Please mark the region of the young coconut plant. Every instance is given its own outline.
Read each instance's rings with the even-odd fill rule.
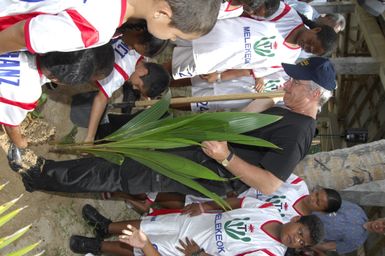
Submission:
[[[29,231],[32,225],[30,224],[5,237],[0,237],[0,255],[11,256],[20,256],[25,255],[36,247],[41,243],[39,242],[35,243],[22,248],[16,251],[8,253],[9,254],[2,253],[3,248],[12,243],[21,237],[27,232]],[[12,200],[1,205],[0,206],[0,229],[4,225],[9,221],[16,217],[20,212],[26,208],[26,206],[19,208],[8,213],[4,213],[13,206],[22,196],[21,194],[19,197]],[[4,183],[6,184],[0,185],[0,192],[5,186],[9,183]],[[43,255],[44,251],[40,252],[34,256]]]
[[[205,179],[219,181],[226,181],[226,179],[219,176],[209,169],[188,159],[163,151],[167,149],[178,148],[190,146],[200,146],[202,141],[211,140],[226,141],[234,143],[264,147],[279,148],[273,144],[265,140],[241,134],[268,125],[282,118],[277,116],[263,114],[236,112],[222,112],[193,114],[186,116],[173,118],[169,117],[162,118],[169,108],[170,97],[166,96],[150,108],[140,113],[115,132],[103,139],[100,144],[89,144],[85,143],[66,145],[58,145],[61,149],[73,151],[80,153],[89,153],[120,165],[124,162],[124,157],[129,157],[147,166],[163,175],[175,180],[191,188],[212,199],[225,209],[230,207],[221,197],[202,186],[194,179]]]

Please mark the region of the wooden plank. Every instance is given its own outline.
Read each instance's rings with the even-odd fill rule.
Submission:
[[[318,12],[322,14],[327,13],[351,13],[355,11],[356,4],[350,1],[342,2],[334,2],[314,3],[310,3],[312,7],[316,9],[317,11]]]
[[[355,75],[374,74],[378,74],[380,70],[380,66],[381,62],[377,59],[373,57],[340,57],[338,58],[332,58],[330,59],[331,61],[334,65],[337,74],[351,74]]]

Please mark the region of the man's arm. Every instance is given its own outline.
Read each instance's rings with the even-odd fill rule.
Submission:
[[[8,52],[18,51],[21,49],[27,48],[26,47],[24,29],[25,21],[21,21],[5,29],[0,32],[0,54],[2,54]]]
[[[250,164],[239,157],[234,155],[226,168],[235,176],[240,178],[240,180],[249,186],[254,188],[258,190],[262,193],[267,195],[272,193],[276,191],[284,182],[278,178],[273,174],[267,170]],[[225,159],[229,156],[230,152],[226,141],[206,141],[202,143],[202,149],[205,154],[219,162],[223,161]]]
[[[206,82],[212,83],[216,82],[218,79],[219,74],[220,74],[220,79],[223,80],[228,80],[235,79],[239,77],[246,76],[251,76],[251,70],[249,69],[230,69],[232,70],[227,70],[220,73],[216,72],[200,76],[204,79],[208,81]]]
[[[11,141],[15,144],[16,147],[21,148],[26,148],[28,145],[27,139],[21,134],[20,126],[11,126],[3,125],[4,128]]]
[[[86,142],[93,142],[95,137],[100,120],[103,114],[108,101],[107,97],[105,96],[101,90],[100,89],[98,93],[95,97],[93,101],[92,108],[89,121],[87,135],[85,141]]]

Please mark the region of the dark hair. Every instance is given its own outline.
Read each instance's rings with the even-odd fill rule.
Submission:
[[[146,96],[150,97],[152,98],[160,95],[163,91],[167,89],[169,85],[171,80],[170,76],[163,66],[160,65],[155,63],[148,62],[144,62],[144,65],[148,71],[148,73],[140,78],[142,79],[146,92]]]
[[[265,9],[265,17],[269,17],[275,13],[278,9],[280,5],[281,0],[266,0],[264,1]]]
[[[328,205],[326,209],[324,211],[328,213],[334,212],[338,211],[341,205],[342,201],[340,194],[336,191],[337,190],[327,188],[323,188],[327,195],[328,201]]]
[[[113,48],[111,42],[110,42],[106,44],[98,47],[92,48],[92,50],[95,54],[95,70],[93,76],[102,76],[107,77],[112,71],[114,67],[115,61],[114,49]]]
[[[325,25],[318,25],[315,27],[321,28],[321,30],[317,33],[317,37],[319,41],[320,41],[322,46],[325,51],[323,55],[324,56],[330,55],[336,46],[337,37],[337,33],[334,30],[334,29],[329,26]]]
[[[217,20],[218,15],[222,0],[166,0],[170,7],[172,12],[171,21],[169,25],[174,27],[180,30],[185,33],[196,33],[202,35],[209,33],[214,26]]]
[[[297,222],[302,224],[308,228],[311,240],[311,246],[317,244],[323,240],[324,236],[324,226],[322,222],[318,216],[311,214],[313,215],[301,216],[301,217]]]
[[[155,37],[146,30],[147,31],[143,31],[140,35],[138,35],[137,39],[141,45],[143,45],[145,49],[145,53],[143,53],[144,56],[152,58],[158,55],[159,54],[167,47],[169,40],[165,40],[159,39]]]
[[[130,21],[125,22],[122,26],[117,29],[118,32],[124,34],[129,31],[135,31],[140,32],[136,36],[136,41],[137,39],[139,44],[143,45],[145,51],[143,54],[144,56],[152,58],[159,54],[167,47],[169,40],[164,40],[156,38],[152,34],[148,32],[147,27],[147,22],[144,20],[139,20],[134,22]],[[123,40],[124,42],[124,35]]]
[[[303,23],[309,28],[312,29],[318,26],[317,23],[309,19],[303,14],[297,11],[297,13],[300,17],[301,18]]]
[[[62,83],[69,85],[83,84],[90,81],[90,80],[93,75],[102,73],[107,75],[112,71],[114,62],[114,53],[111,45],[109,42],[108,44],[93,48],[70,52],[50,52],[39,57],[39,65],[50,73],[48,75],[57,79]]]

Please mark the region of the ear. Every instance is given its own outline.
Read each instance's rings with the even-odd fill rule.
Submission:
[[[312,96],[313,98],[318,100],[319,99],[321,95],[321,91],[317,89],[318,90],[314,90],[312,93]]]
[[[314,31],[313,32],[317,33],[321,31],[323,29],[320,27],[316,27],[310,30]]]
[[[154,18],[156,19],[161,17],[165,17],[169,19],[171,19],[172,15],[172,11],[169,5],[166,1],[158,1],[158,2],[155,7],[155,11],[153,15]]]
[[[291,218],[290,221],[290,222],[294,223],[298,222],[301,217],[302,216],[295,216]]]

